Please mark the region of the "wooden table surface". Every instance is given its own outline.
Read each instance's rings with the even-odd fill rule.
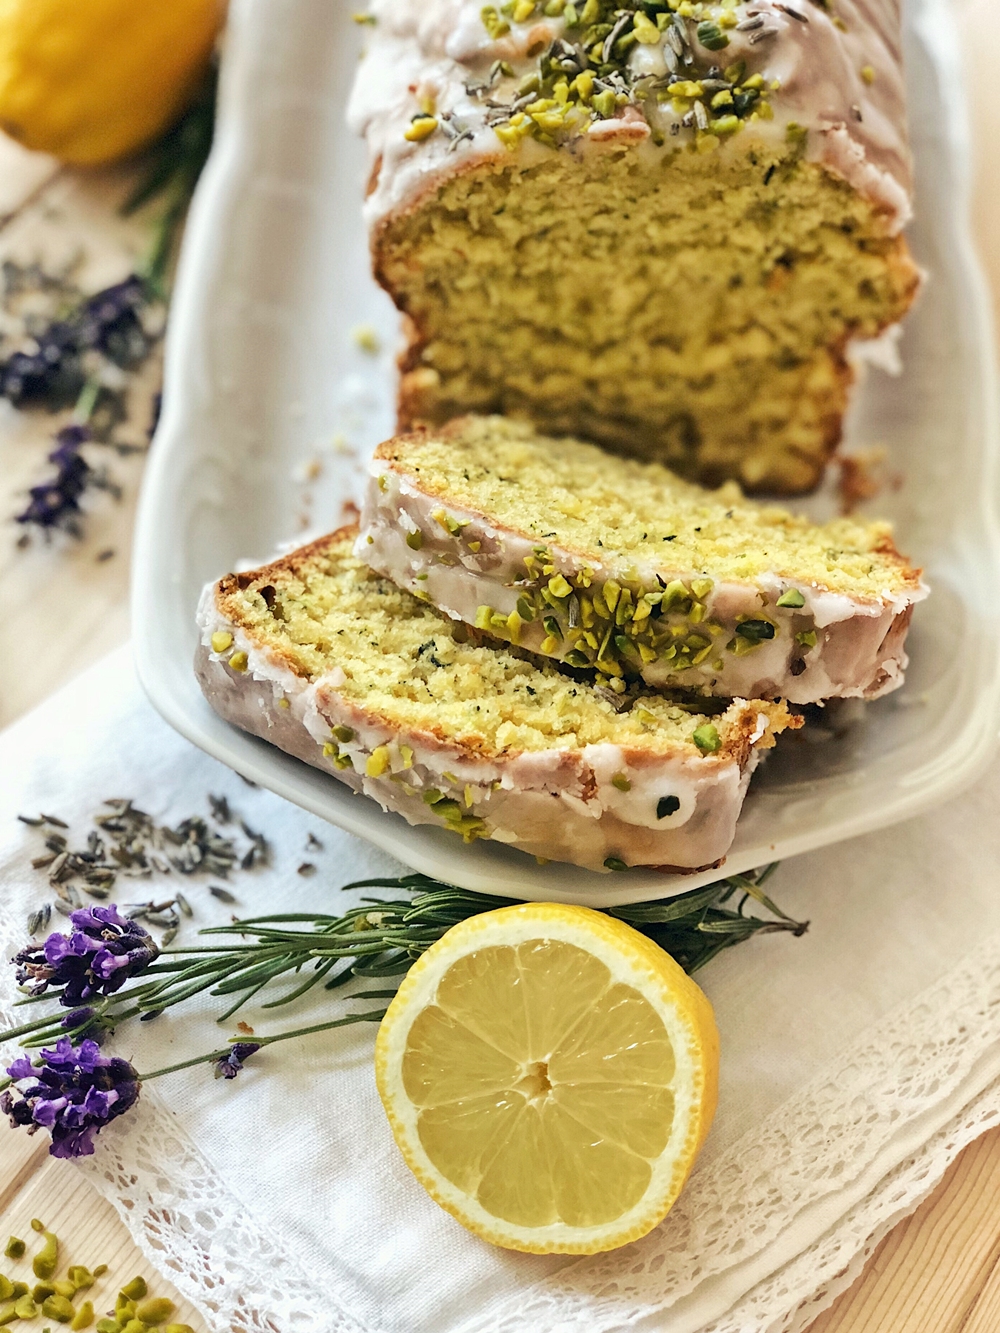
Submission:
[[[988,1133],[965,1150],[927,1201],[883,1240],[857,1282],[813,1324],[810,1333],[996,1333],[1000,1328],[1000,1132]],[[81,542],[18,548],[16,526],[3,520],[0,536],[0,726],[8,724],[128,636],[128,561],[141,455],[109,464],[123,492],[120,502],[100,496]],[[122,221],[115,210],[132,180],[128,168],[83,175],[60,169],[51,159],[27,153],[0,137],[0,259],[54,262],[78,252],[84,255],[80,281],[87,290],[125,277],[146,242],[146,224],[141,220]],[[47,1156],[47,1141],[0,1130],[0,1232],[31,1236],[29,1220],[37,1215],[62,1237],[75,1262],[111,1265],[94,1298],[98,1312],[110,1307],[118,1287],[137,1273],[145,1274],[154,1293],[175,1296],[177,1314],[201,1333],[206,1323],[146,1262],[112,1208],[69,1165]],[[954,0],[965,57],[976,149],[975,232],[1000,316],[1000,33],[995,0]],[[53,422],[43,414],[18,415],[0,402],[0,519],[4,520],[23,504],[23,491],[43,477]],[[131,432],[138,441],[143,435],[158,368],[150,363],[136,397]]]

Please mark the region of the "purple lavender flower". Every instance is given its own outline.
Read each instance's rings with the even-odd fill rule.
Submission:
[[[85,302],[79,315],[77,325],[78,347],[96,349],[122,368],[129,368],[143,359],[148,349],[148,341],[137,314],[147,300],[146,285],[141,278],[133,274],[124,281],[99,292]]]
[[[257,1052],[260,1048],[260,1043],[234,1043],[226,1055],[215,1062],[215,1078],[235,1079],[243,1067],[244,1061]]]
[[[96,995],[109,995],[116,991],[131,977],[143,971],[159,954],[158,946],[137,922],[119,916],[116,908],[95,906],[73,912],[69,919],[74,928],[69,935],[53,933],[40,945],[29,945],[15,956],[18,983],[29,987],[33,995],[43,994],[51,986],[61,986],[60,1004],[75,1008]]]
[[[94,349],[122,368],[128,369],[141,361],[149,350],[150,340],[143,329],[138,313],[147,300],[146,284],[136,274],[91,296],[66,320],[56,321],[37,334],[34,351],[17,351],[0,365],[0,394],[17,406],[43,404],[53,410],[74,403],[85,381],[83,353]]]
[[[122,1058],[103,1056],[97,1043],[89,1038],[75,1048],[69,1038],[61,1038],[54,1049],[42,1049],[40,1065],[34,1067],[28,1057],[20,1057],[6,1071],[16,1085],[30,1081],[29,1086],[16,1088],[18,1101],[9,1089],[0,1094],[0,1110],[8,1116],[12,1126],[27,1126],[31,1134],[40,1127],[49,1130],[52,1138],[50,1153],[54,1156],[67,1158],[91,1155],[94,1151],[93,1137],[102,1127],[128,1110],[138,1099],[140,1088],[138,1075],[130,1063]]]
[[[90,437],[86,427],[71,425],[60,430],[56,436],[56,447],[47,457],[57,468],[56,475],[46,482],[30,489],[30,501],[26,508],[15,517],[20,524],[34,524],[45,529],[63,527],[72,531],[76,525],[76,518],[80,511],[79,499],[94,477],[94,471],[79,452],[80,446]]]

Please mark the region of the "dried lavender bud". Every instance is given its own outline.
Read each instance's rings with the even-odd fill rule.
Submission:
[[[230,1080],[236,1078],[241,1071],[246,1060],[260,1049],[260,1043],[234,1043],[227,1054],[215,1062],[215,1077]]]

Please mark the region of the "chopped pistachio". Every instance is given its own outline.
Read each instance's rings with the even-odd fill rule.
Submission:
[[[233,670],[241,673],[246,671],[248,667],[248,654],[244,651],[240,650],[233,654],[229,659],[228,664]]]
[[[777,599],[776,606],[786,608],[800,608],[805,605],[805,599],[801,591],[796,588],[789,588]]]
[[[862,80],[869,86],[875,83],[876,75],[876,71],[872,65],[868,64],[862,67],[860,72]]]
[[[562,574],[558,573],[549,579],[548,586],[549,591],[557,598],[564,598],[570,596],[573,590],[572,587]]]
[[[795,638],[799,644],[808,648],[815,647],[817,642],[817,635],[815,630],[809,630],[796,633]]]
[[[751,643],[756,645],[768,640],[772,640],[775,636],[775,626],[769,621],[762,619],[748,619],[736,625],[735,631],[736,635]]]
[[[620,858],[613,856],[608,856],[604,861],[604,866],[608,869],[615,872],[622,872],[627,870],[628,866],[626,862]]]
[[[13,1294],[13,1282],[5,1275],[0,1273],[0,1301],[5,1301],[10,1299]]]
[[[713,753],[721,747],[721,741],[717,729],[713,724],[707,723],[697,728],[694,732],[692,738],[696,746],[704,753]]]
[[[91,1301],[85,1300],[76,1311],[71,1322],[70,1326],[72,1330],[81,1330],[89,1328],[94,1319],[94,1308]]]
[[[422,531],[418,529],[417,531],[408,533],[405,539],[407,546],[411,549],[416,550],[420,550],[424,543],[424,536]]]
[[[286,697],[282,697],[278,702],[278,707],[284,710],[290,709],[290,701]]]
[[[137,1275],[131,1281],[121,1288],[120,1295],[126,1301],[138,1301],[147,1295],[148,1289],[146,1281],[141,1275]],[[130,1317],[135,1312],[130,1310]]]
[[[717,23],[707,20],[699,23],[696,30],[697,39],[702,46],[711,51],[718,51],[728,46],[730,40]]]
[[[387,746],[383,745],[376,748],[368,758],[366,762],[366,775],[373,778],[377,778],[383,775],[390,767],[390,754]]]
[[[475,627],[484,630],[490,629],[493,614],[493,609],[487,605],[480,605],[477,609],[474,621]]]
[[[403,135],[404,139],[413,142],[420,142],[431,136],[438,127],[437,117],[425,115],[421,113],[412,120]]]
[[[137,1307],[135,1317],[147,1325],[156,1326],[165,1321],[174,1310],[174,1302],[163,1296],[142,1301]]]
[[[215,631],[211,636],[211,645],[212,651],[218,654],[224,653],[233,643],[233,635],[227,631]]]
[[[43,1246],[34,1257],[32,1263],[32,1269],[35,1276],[40,1279],[47,1280],[54,1274],[58,1261],[58,1238],[52,1233],[45,1230]]]
[[[19,1259],[24,1256],[26,1249],[26,1244],[24,1240],[13,1235],[10,1235],[5,1251],[6,1258],[15,1259]]]
[[[410,769],[413,765],[414,753],[411,747],[404,745],[400,745],[399,749],[403,764],[403,769]]]
[[[52,1295],[45,1300],[41,1307],[41,1311],[44,1316],[55,1320],[60,1323],[68,1323],[74,1318],[74,1309],[72,1303],[67,1297],[60,1295]]]
[[[631,790],[632,784],[626,774],[619,772],[614,775],[611,779],[612,785],[620,791],[627,792]]]

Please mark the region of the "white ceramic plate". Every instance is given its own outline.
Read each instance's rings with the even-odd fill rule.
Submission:
[[[364,169],[361,147],[344,127],[343,109],[363,34],[351,22],[348,0],[240,0],[232,7],[216,145],[195,202],[183,253],[169,332],[164,410],[144,482],[134,560],[134,626],[137,669],[155,707],[186,737],[242,774],[385,849],[414,868],[465,887],[531,899],[564,899],[606,905],[677,893],[718,877],[719,871],[680,877],[639,870],[603,875],[533,859],[487,841],[465,846],[446,831],[409,825],[333,779],[221,721],[204,702],[192,672],[195,606],[202,584],[241,564],[260,560],[291,539],[338,526],[373,445],[391,433],[396,314],[371,279],[359,213]],[[953,36],[945,0],[911,0],[906,38],[918,195],[911,243],[932,277],[902,340],[903,376],[873,372],[857,397],[848,437],[855,446],[882,444],[903,485],[878,497],[876,509],[896,521],[901,546],[925,565],[934,595],[918,609],[910,639],[912,664],[904,689],[866,709],[841,735],[816,745],[789,738],[755,777],[726,867],[732,873],[861,834],[933,809],[983,770],[1000,731],[1000,544],[997,519],[998,413],[986,288],[968,236],[966,134]],[[374,357],[360,349],[351,333],[361,324],[378,329],[384,351]]]

